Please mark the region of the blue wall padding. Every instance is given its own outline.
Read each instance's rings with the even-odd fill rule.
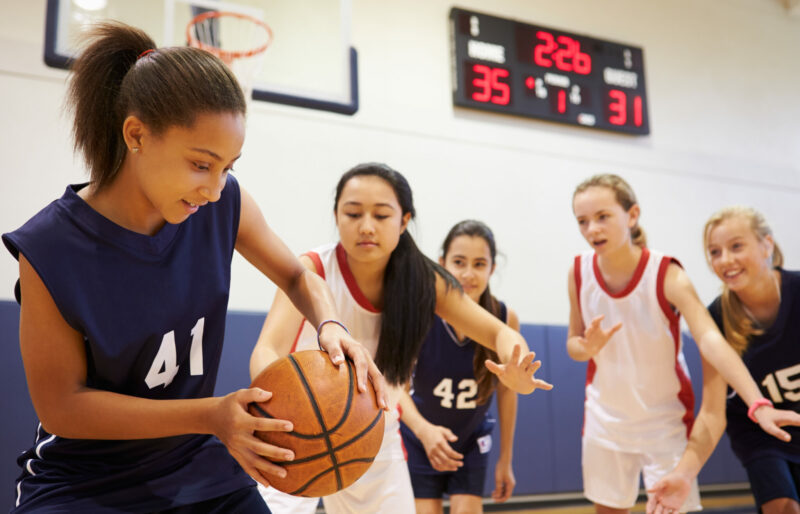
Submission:
[[[536,391],[532,395],[520,396],[514,448],[514,470],[517,480],[516,495],[581,491],[580,440],[582,424],[586,364],[572,361],[566,353],[566,326],[522,325],[521,332],[544,365],[536,375],[556,385],[552,392]],[[27,390],[19,349],[19,306],[13,301],[0,301],[0,343],[5,355],[0,362],[0,385],[2,389],[2,443],[0,447],[0,510],[11,508],[15,499],[14,481],[20,472],[15,462],[17,455],[32,444],[37,421]],[[249,356],[264,319],[264,313],[229,312],[227,319],[224,349],[215,393],[221,395],[249,385]],[[731,451],[725,436],[700,475],[700,484],[721,484],[747,481],[745,472]],[[702,388],[700,359],[696,346],[689,336],[685,334],[685,352],[696,395],[696,409],[700,406]],[[499,448],[499,431],[495,430],[485,491],[488,496],[494,488],[494,466]],[[496,417],[496,409],[493,405],[492,412]]]

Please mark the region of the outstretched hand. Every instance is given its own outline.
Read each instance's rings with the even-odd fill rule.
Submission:
[[[378,404],[381,409],[388,410],[387,386],[384,377],[375,364],[369,352],[362,344],[358,342],[345,330],[340,326],[334,323],[326,323],[320,331],[319,338],[320,347],[328,353],[334,365],[338,366],[344,362],[346,354],[353,362],[355,369],[359,393],[367,391],[366,382],[367,378],[371,380],[376,393]]]
[[[590,325],[586,329],[582,338],[580,338],[580,342],[590,358],[594,357],[606,344],[611,337],[622,327],[622,322],[618,323],[607,331],[602,329],[600,325],[605,315],[599,315],[592,320]]]
[[[655,483],[652,487],[647,490],[649,496],[646,508],[646,514],[677,514],[689,495],[691,490],[691,481],[685,476],[677,472],[673,471]]]
[[[790,425],[793,426],[800,426],[800,414],[794,411],[776,409],[767,405],[765,405],[755,410],[754,415],[762,429],[769,434],[785,442],[789,442],[791,438],[790,434],[779,427]]]
[[[521,394],[530,394],[536,389],[551,390],[553,385],[543,380],[535,378],[534,374],[541,366],[541,361],[532,361],[535,357],[535,352],[528,352],[525,356],[521,356],[521,346],[517,343],[513,349],[510,360],[505,364],[500,364],[488,359],[484,363],[490,372],[494,373],[505,386],[514,391]]]

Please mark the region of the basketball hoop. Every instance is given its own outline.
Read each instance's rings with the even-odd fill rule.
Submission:
[[[272,29],[264,22],[250,15],[226,11],[208,11],[195,16],[188,24],[186,30],[186,39],[189,46],[202,49],[219,57],[236,75],[249,101],[252,88],[256,76],[260,71],[266,49],[273,41]]]

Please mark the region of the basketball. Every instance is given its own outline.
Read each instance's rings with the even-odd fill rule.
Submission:
[[[354,364],[348,360],[337,369],[325,352],[314,350],[293,353],[271,364],[256,377],[251,385],[273,393],[272,398],[266,402],[249,404],[251,415],[288,420],[293,423],[293,432],[256,432],[257,436],[269,444],[292,450],[295,454],[295,460],[275,462],[287,469],[286,477],[265,476],[274,488],[292,495],[314,497],[329,495],[352,484],[369,468],[382,443],[384,427],[384,412],[378,407],[376,394],[369,380],[366,393],[358,393]]]

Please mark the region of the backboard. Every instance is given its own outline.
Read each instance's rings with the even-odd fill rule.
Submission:
[[[53,67],[66,68],[75,54],[76,41],[85,27],[95,21],[113,19],[141,28],[153,38],[159,46],[186,46],[186,27],[195,15],[211,10],[237,12],[253,16],[267,23],[273,31],[274,39],[267,50],[259,73],[254,80],[252,93],[253,99],[352,115],[358,110],[357,54],[350,42],[351,0],[96,0],[48,0],[45,39],[45,63]],[[217,37],[224,40],[226,34],[220,33]]]

